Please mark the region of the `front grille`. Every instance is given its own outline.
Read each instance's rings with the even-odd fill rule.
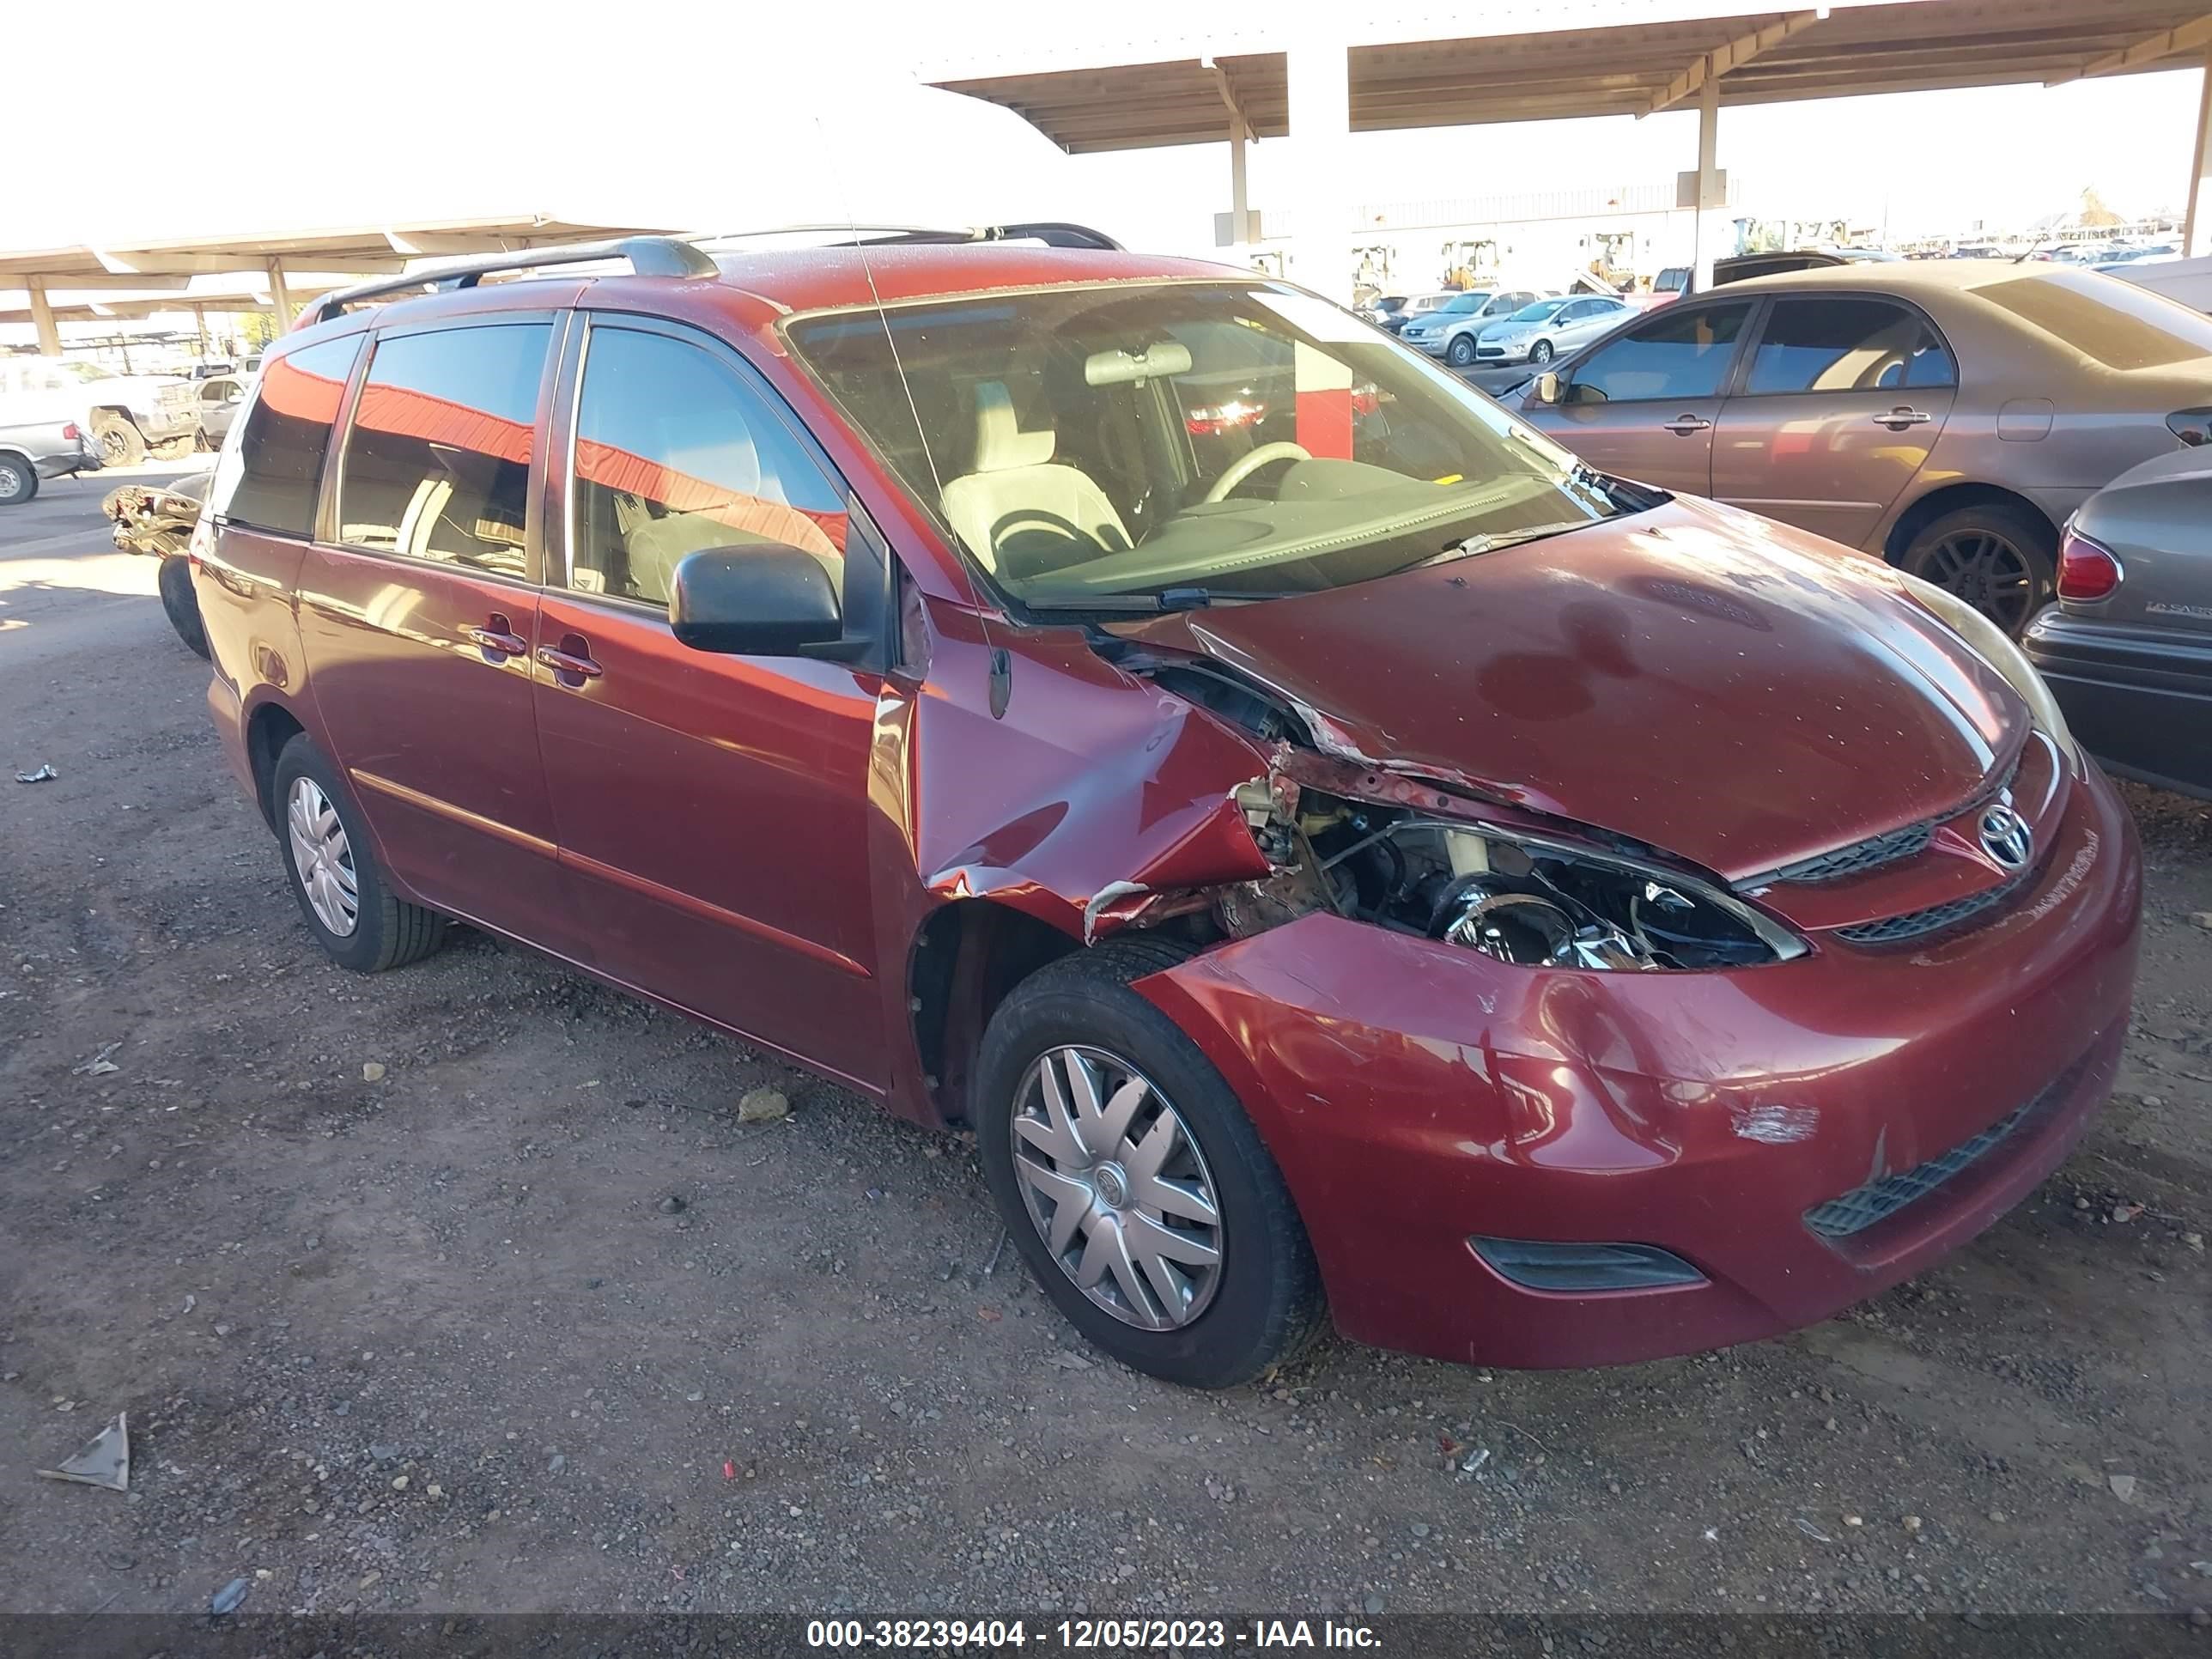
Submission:
[[[1870,922],[1835,929],[1834,937],[1862,946],[1894,945],[1954,928],[1999,905],[2021,885],[2024,877],[2017,877],[1996,887],[1921,910],[1905,913]]]
[[[1932,821],[1914,823],[1776,870],[1771,879],[1796,884],[1814,884],[1839,879],[1916,855],[1925,849],[1934,836],[1935,825]]]
[[[1816,1234],[1829,1239],[1846,1238],[1865,1231],[1937,1189],[2008,1139],[2043,1109],[2062,1101],[2078,1082],[2087,1060],[2087,1055],[2069,1066],[2033,1097],[1986,1129],[1941,1154],[1906,1170],[1881,1176],[1804,1212],[1805,1224]]]

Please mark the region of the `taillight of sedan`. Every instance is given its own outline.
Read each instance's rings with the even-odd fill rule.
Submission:
[[[1193,436],[1212,436],[1256,424],[1267,414],[1267,405],[1261,403],[1234,399],[1218,404],[1192,408],[1187,413],[1187,429]]]
[[[2068,526],[2061,544],[2056,591],[2060,600],[2085,603],[2099,601],[2109,597],[2119,586],[2125,573],[2115,555],[2098,543]]]

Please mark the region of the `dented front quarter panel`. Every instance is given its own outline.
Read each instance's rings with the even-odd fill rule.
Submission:
[[[1876,957],[1830,947],[1790,963],[1722,973],[1601,973],[1517,968],[1457,948],[1319,913],[1218,949],[1136,986],[1197,1041],[1245,1103],[1288,1181],[1315,1243],[1341,1329],[1357,1339],[1465,1362],[1561,1366],[1646,1358],[1770,1334],[1829,1315],[1913,1271],[1989,1224],[2055,1165],[2108,1089],[2127,1015],[2136,945],[2139,869],[2132,829],[2107,784],[2095,777],[2075,793],[2059,844],[2033,891],[2000,922],[1917,952]],[[1483,1266],[1464,1242],[1475,1232],[1521,1239],[1656,1243],[1697,1265],[1711,1282],[1680,1290],[1565,1296],[1516,1288]],[[1911,1168],[1978,1133],[2063,1077],[2063,1097],[1931,1197],[1842,1246],[1826,1244],[1805,1228],[1804,1212],[1881,1175]]]
[[[1012,640],[1005,623],[985,624],[972,610],[930,600],[930,664],[922,680],[888,678],[878,702],[869,783],[879,845],[877,908],[879,961],[903,963],[928,913],[947,902],[984,898],[1046,923],[1079,944],[1094,944],[1151,912],[1208,888],[1266,877],[1269,869],[1233,797],[1237,786],[1267,774],[1267,757],[1258,744],[1211,714],[1100,659],[1075,629],[1028,629]],[[932,1116],[927,1084],[918,1077],[893,1079],[892,1105],[912,1116]],[[1013,643],[1002,715],[990,712],[994,647]]]

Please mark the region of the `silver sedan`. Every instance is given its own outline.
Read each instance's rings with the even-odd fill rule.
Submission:
[[[2115,773],[2212,799],[2212,447],[2195,447],[2165,455],[2133,468],[2091,499],[2069,523],[2061,545],[2057,605],[2042,611],[2027,632],[2024,648],[2054,692],[2077,738]]]
[[[1607,333],[1634,314],[1636,308],[1613,298],[1584,295],[1535,301],[1482,331],[1474,345],[1474,360],[1485,367],[1526,362],[1540,367],[1570,353]]]

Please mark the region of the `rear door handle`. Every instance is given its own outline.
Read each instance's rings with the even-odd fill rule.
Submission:
[[[1900,431],[1910,426],[1928,423],[1932,418],[1929,414],[1905,406],[1898,406],[1891,410],[1875,414],[1870,417],[1875,423],[1882,425],[1893,431]]]
[[[1710,428],[1712,423],[1705,418],[1686,413],[1664,424],[1664,428],[1679,435],[1686,435]]]
[[[527,641],[512,631],[509,617],[501,612],[488,617],[488,626],[464,628],[462,635],[478,647],[486,661],[496,663],[505,659],[525,654],[529,649]]]
[[[552,671],[560,683],[574,687],[600,677],[604,672],[601,665],[586,653],[588,648],[580,638],[572,635],[563,639],[562,649],[541,645],[535,653],[537,661]]]

